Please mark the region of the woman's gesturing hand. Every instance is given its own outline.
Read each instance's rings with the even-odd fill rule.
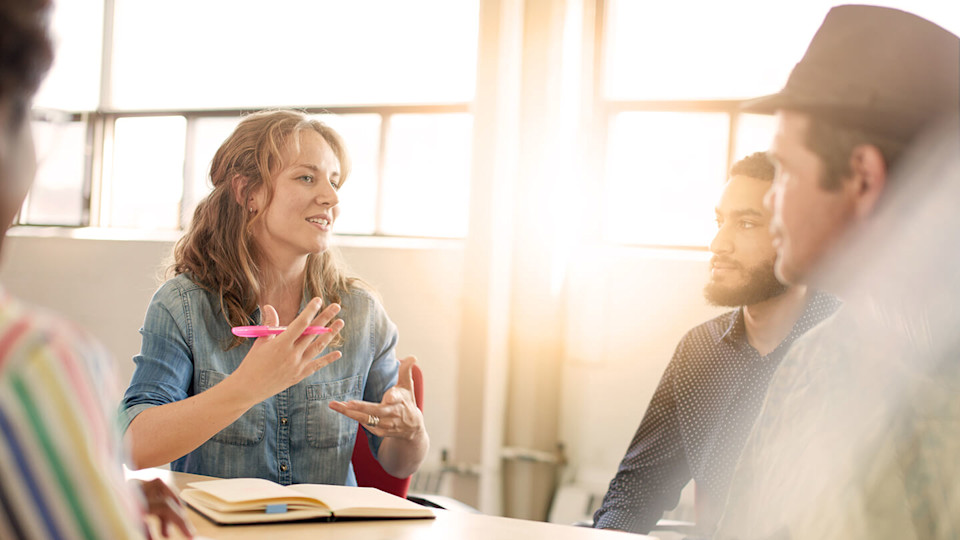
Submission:
[[[321,303],[320,298],[313,298],[282,334],[258,338],[241,364],[229,378],[240,384],[254,405],[294,385],[316,371],[340,358],[341,352],[335,351],[317,357],[343,327],[344,323],[341,319],[333,320],[341,307],[336,304],[330,304],[318,314]],[[263,324],[269,326],[279,326],[279,318],[273,306],[263,305]],[[328,326],[332,331],[318,335],[302,335],[307,326]]]
[[[422,435],[425,430],[423,416],[416,404],[415,399],[412,369],[417,360],[411,355],[400,362],[397,384],[385,392],[380,403],[374,403],[362,401],[334,402],[329,403],[330,408],[359,422],[372,434],[382,437],[391,437],[412,440]]]

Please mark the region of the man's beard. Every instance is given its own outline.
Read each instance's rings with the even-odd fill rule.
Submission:
[[[755,304],[780,295],[786,291],[787,286],[778,281],[774,272],[774,265],[772,261],[753,268],[747,272],[748,278],[746,284],[736,287],[725,286],[711,280],[704,288],[704,296],[710,304],[723,307],[736,307]]]

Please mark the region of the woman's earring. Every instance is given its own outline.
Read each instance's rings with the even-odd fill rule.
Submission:
[[[248,209],[250,213],[254,213],[255,211],[255,210],[252,206],[248,208]]]

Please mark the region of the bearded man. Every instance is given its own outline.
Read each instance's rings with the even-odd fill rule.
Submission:
[[[654,528],[664,512],[677,506],[682,489],[691,479],[696,482],[696,532],[710,534],[718,520],[738,458],[763,401],[771,377],[793,341],[835,311],[839,303],[834,297],[799,286],[785,286],[778,281],[773,270],[777,255],[769,228],[772,213],[762,203],[774,177],[775,168],[765,152],[756,152],[733,165],[715,212],[718,230],[711,244],[710,277],[703,294],[712,305],[737,308],[691,329],[679,343],[596,515],[593,526],[646,534]]]

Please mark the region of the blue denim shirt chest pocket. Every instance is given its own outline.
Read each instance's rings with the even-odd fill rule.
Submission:
[[[363,388],[361,374],[351,377],[334,381],[317,384],[308,384],[305,389],[307,403],[306,436],[309,444],[315,448],[330,448],[348,444],[352,446],[357,426],[357,422],[330,409],[329,405],[330,401],[339,401],[358,400],[362,398]],[[336,425],[336,429],[330,428]]]
[[[241,446],[248,446],[257,444],[263,439],[266,428],[266,403],[259,403],[248,410],[236,421],[213,436],[211,440],[226,444]],[[225,374],[212,370],[199,370],[197,387],[198,393],[208,390],[226,378]]]

